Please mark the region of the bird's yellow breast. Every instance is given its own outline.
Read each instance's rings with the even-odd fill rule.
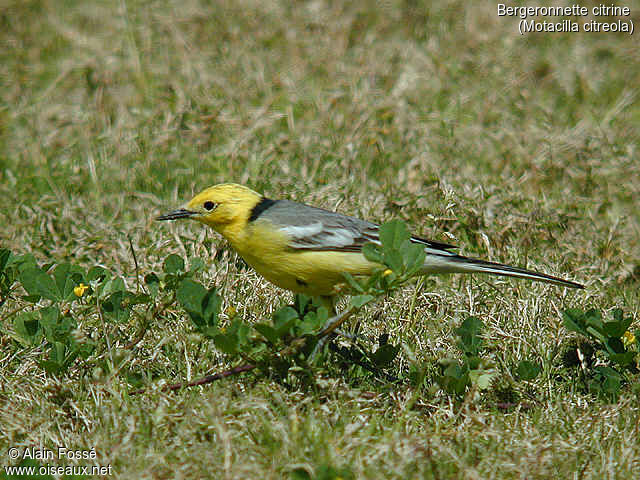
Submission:
[[[257,221],[242,229],[231,226],[220,230],[241,257],[260,274],[269,281],[282,288],[309,295],[333,295],[339,292],[345,283],[343,272],[356,276],[370,275],[380,265],[368,261],[360,252],[349,252],[296,250],[287,246],[288,239],[286,234],[274,228],[267,222]]]

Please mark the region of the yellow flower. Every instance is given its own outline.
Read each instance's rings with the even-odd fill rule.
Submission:
[[[627,330],[623,335],[622,337],[623,345],[627,348],[632,345],[636,343],[636,339],[634,334],[630,331]]]
[[[231,318],[235,317],[237,313],[236,308],[232,306],[228,306],[225,311],[225,312],[229,318]]]
[[[81,283],[73,289],[74,293],[77,297],[82,297],[89,288],[90,287],[82,283]]]
[[[386,269],[383,273],[383,277],[385,277],[392,274],[394,272],[390,269]]]

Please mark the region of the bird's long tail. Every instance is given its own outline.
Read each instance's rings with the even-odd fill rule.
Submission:
[[[434,273],[483,273],[520,278],[549,283],[572,288],[585,288],[581,284],[545,274],[503,264],[466,257],[449,252],[446,254],[428,253],[421,273],[425,274]]]

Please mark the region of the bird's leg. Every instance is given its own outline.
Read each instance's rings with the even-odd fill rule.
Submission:
[[[360,338],[358,334],[356,333],[354,334],[341,329],[336,328],[334,331],[335,334],[339,336],[343,337],[354,342]]]
[[[327,308],[330,317],[336,316],[337,312],[336,313],[336,308],[337,298],[334,296],[319,296],[318,299],[322,306],[324,306]]]
[[[318,296],[317,299],[322,306],[326,307],[329,313],[329,319],[323,328],[322,332],[324,332],[330,324],[331,321],[337,316],[336,307],[336,300],[334,296]],[[325,345],[329,339],[335,337],[335,333],[330,332],[326,335],[322,335],[318,342],[315,346],[311,354],[310,358],[314,358],[318,353]]]
[[[355,306],[350,306],[339,314],[336,313],[334,297],[321,297],[322,302],[330,302],[331,308],[333,315],[328,319],[320,333],[318,334],[320,338],[311,355],[311,358],[315,357],[318,351],[323,348],[327,341],[333,338],[337,334],[342,334],[342,332],[337,330],[339,326],[343,324],[357,309]]]

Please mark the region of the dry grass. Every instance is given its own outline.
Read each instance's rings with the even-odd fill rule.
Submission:
[[[0,197],[0,243],[18,253],[32,252],[40,261],[105,265],[134,284],[134,266],[126,235],[131,236],[143,271],[159,270],[168,253],[202,257],[211,267],[204,280],[219,287],[226,303],[248,319],[265,318],[288,297],[244,267],[214,234],[192,225],[156,225],[151,218],[205,186],[222,181],[244,183],[273,197],[287,197],[379,221],[399,217],[425,236],[461,245],[462,252],[569,276],[588,285],[584,292],[569,292],[543,285],[482,277],[434,277],[407,288],[366,311],[360,318],[365,334],[388,333],[407,344],[419,358],[435,360],[455,353],[454,329],[468,315],[480,316],[487,326],[487,355],[505,375],[524,357],[541,362],[544,373],[525,388],[533,406],[503,413],[489,397],[459,402],[435,388],[420,393],[350,375],[321,377],[316,391],[294,391],[269,380],[249,376],[175,394],[158,393],[128,398],[126,381],[118,377],[73,375],[56,381],[38,367],[39,350],[18,350],[7,336],[0,337],[0,452],[14,446],[39,444],[98,448],[100,464],[112,463],[116,478],[282,478],[299,466],[314,473],[329,465],[362,478],[634,478],[640,476],[637,398],[629,387],[616,404],[605,404],[557,377],[560,352],[571,336],[562,326],[559,311],[566,307],[624,308],[637,322],[640,243],[639,103],[640,61],[635,34],[554,34],[519,37],[515,20],[497,17],[495,4],[450,1],[358,2],[165,2],[124,1],[58,2],[6,2],[0,9]],[[225,367],[221,356],[194,336],[180,310],[164,314],[135,351],[123,352],[130,367],[170,381],[196,377]],[[640,3],[627,2],[637,26]]]

